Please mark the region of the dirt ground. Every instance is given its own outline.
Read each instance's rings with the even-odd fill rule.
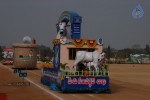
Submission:
[[[5,66],[0,64],[0,93],[4,93],[7,95],[7,99],[10,100],[29,100],[27,99],[34,100],[94,100],[143,100],[149,100],[150,96],[149,94],[150,92],[150,64],[115,64],[109,65],[110,73],[110,88],[112,92],[111,94],[103,93],[98,94],[90,93],[62,93],[59,91],[54,91],[50,90],[47,86],[42,85],[40,82],[40,73],[41,75],[40,69],[32,70],[26,70],[24,71],[28,73],[28,77],[25,80],[25,82],[29,82],[32,84],[29,86],[12,86],[8,85],[9,83],[14,82],[19,82],[23,80],[17,76],[19,75],[14,74],[12,68],[11,70],[11,66]]]

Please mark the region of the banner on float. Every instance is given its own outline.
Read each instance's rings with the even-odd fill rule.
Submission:
[[[87,77],[81,76],[83,77],[79,76],[75,76],[77,77],[65,77],[64,84],[65,88],[82,88],[80,87],[85,88],[109,88],[109,77],[95,77],[89,76],[91,77]]]

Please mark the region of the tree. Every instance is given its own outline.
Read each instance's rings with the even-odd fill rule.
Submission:
[[[118,49],[117,56],[119,58],[128,58],[130,55],[132,51],[131,49],[127,48],[119,50]]]
[[[110,45],[109,44],[108,49],[107,47],[105,53],[106,51],[106,57],[108,60],[109,62],[112,54],[112,53]]]
[[[147,43],[146,46],[145,50],[146,54],[150,55],[150,47]]]
[[[136,49],[140,49],[141,48],[140,44],[135,44],[131,46],[133,47],[131,48]]]
[[[2,56],[3,48],[4,47],[0,46],[0,61],[1,61],[3,57],[2,58],[3,54]]]
[[[0,54],[1,54],[3,50],[1,45],[0,47]]]
[[[52,58],[53,54],[53,52],[50,48],[43,45],[40,45],[38,49],[39,51],[41,60],[45,61],[46,60],[50,60]]]

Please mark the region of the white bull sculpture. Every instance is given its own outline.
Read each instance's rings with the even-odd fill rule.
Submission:
[[[58,23],[58,25],[59,28],[56,38],[59,39],[63,36],[66,36],[67,35],[66,30],[67,23],[65,22],[62,22]]]
[[[95,70],[98,71],[99,71],[99,67],[97,66],[99,66],[101,61],[105,58],[105,53],[100,53],[97,51],[92,52],[82,51],[78,51],[76,54],[76,58],[74,63],[75,71],[76,69],[76,68],[78,64],[78,63],[82,62],[83,63],[87,63],[87,65],[89,68],[89,70],[91,70],[90,67],[93,66],[94,66]]]
[[[58,27],[57,25],[58,29],[58,32],[56,38],[61,40],[59,41],[63,44],[65,44],[66,43],[68,38],[70,38],[68,33],[66,27],[70,26],[66,24],[68,23],[64,21],[65,22],[62,22],[58,23]]]

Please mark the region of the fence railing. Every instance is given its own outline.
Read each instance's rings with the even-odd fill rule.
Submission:
[[[109,76],[109,71],[108,70],[98,71],[80,71],[70,72],[63,70],[62,71],[62,75],[65,76]]]

